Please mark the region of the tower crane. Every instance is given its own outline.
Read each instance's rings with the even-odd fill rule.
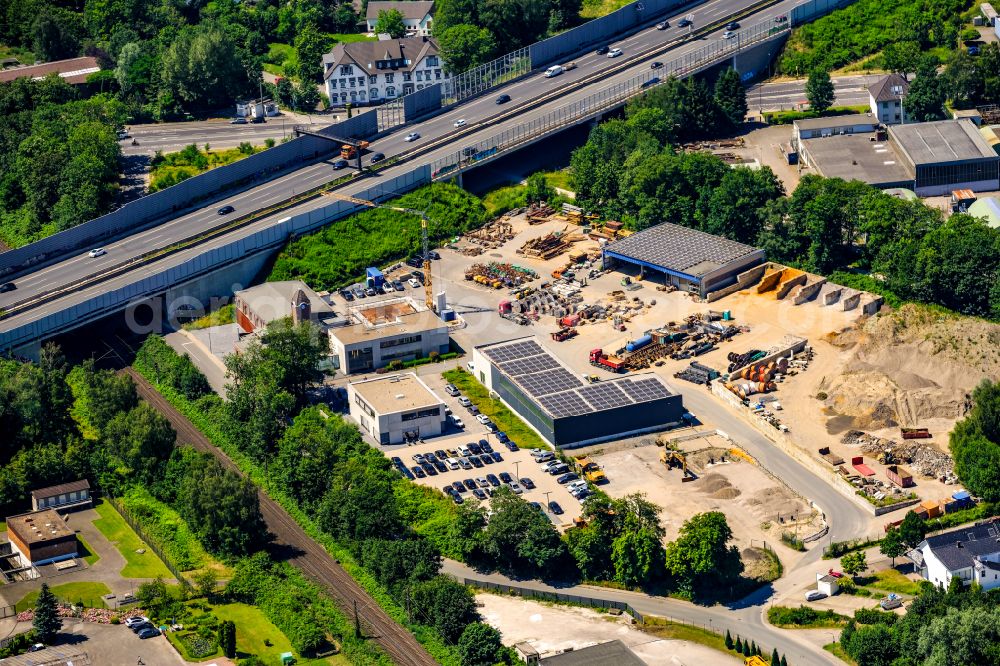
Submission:
[[[433,310],[433,298],[431,268],[429,250],[429,219],[424,211],[402,207],[387,205],[333,192],[324,192],[325,195],[343,201],[375,208],[380,208],[419,216],[421,221],[420,225],[422,246],[422,266],[425,276],[424,280],[425,304],[429,310]]]

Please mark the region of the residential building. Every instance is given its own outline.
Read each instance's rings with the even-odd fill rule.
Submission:
[[[70,509],[87,508],[92,506],[89,481],[84,479],[31,491],[33,511],[37,511],[48,508],[58,508],[64,510]]]
[[[403,18],[403,23],[406,28],[406,37],[423,36],[429,36],[431,32],[434,7],[434,1],[411,0],[407,1],[394,1],[372,0],[367,5],[366,19],[367,31],[375,34],[377,20],[380,12],[394,10],[399,11]]]
[[[0,83],[10,82],[18,78],[28,77],[34,79],[42,79],[53,72],[70,84],[83,84],[90,74],[100,71],[100,66],[96,58],[88,56],[21,67],[14,67],[0,71]]]
[[[396,444],[441,435],[446,418],[444,402],[414,373],[378,377],[348,384],[348,398],[350,413],[363,432],[369,435],[381,445]]]
[[[78,553],[78,544],[75,532],[69,528],[61,516],[53,508],[7,517],[7,527],[8,537],[13,553],[19,556],[24,566],[38,566],[75,558]]]
[[[243,332],[250,333],[263,328],[273,321],[287,317],[300,320],[310,320],[322,325],[336,316],[332,306],[320,295],[299,279],[290,281],[268,282],[236,292],[234,296],[237,323]]]
[[[439,354],[448,352],[450,342],[447,324],[422,304],[408,297],[386,299],[372,303],[349,308],[346,316],[329,329],[330,345],[333,367],[346,374],[366,373],[387,366],[393,361],[405,361],[428,357],[433,351]]]
[[[878,121],[886,125],[903,123],[907,122],[903,101],[908,91],[909,83],[905,77],[897,73],[893,73],[879,80],[869,88],[870,106],[873,114],[877,117]]]
[[[438,50],[437,44],[430,36],[368,42],[340,43],[330,53],[323,55],[324,75],[326,90],[332,104],[340,106],[349,103],[356,105],[380,104],[437,83],[444,83],[450,79]]]
[[[986,522],[980,524],[928,537],[907,554],[923,577],[937,586],[946,588],[956,576],[965,584],[978,583],[986,591],[1000,586],[1000,522]]]

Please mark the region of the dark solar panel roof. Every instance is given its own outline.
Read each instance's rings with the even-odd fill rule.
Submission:
[[[657,376],[647,375],[638,379],[620,378],[587,385],[578,376],[567,369],[553,356],[535,341],[530,339],[513,341],[480,348],[481,352],[494,363],[497,368],[516,384],[554,418],[561,418],[609,410],[630,405],[658,400],[674,395]]]
[[[607,245],[605,251],[688,275],[700,276],[759,251],[757,248],[689,228],[667,223],[662,223]]]

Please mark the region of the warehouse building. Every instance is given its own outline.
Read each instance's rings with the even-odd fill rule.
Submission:
[[[37,511],[48,508],[57,508],[63,510],[73,510],[92,507],[92,501],[89,481],[84,479],[31,491],[32,503],[33,510]]]
[[[351,415],[363,431],[381,445],[396,444],[441,435],[446,418],[444,402],[414,373],[378,377],[348,384],[348,398]]]
[[[763,250],[693,229],[668,223],[662,223],[603,247],[604,268],[622,267],[628,265],[637,266],[643,279],[662,274],[665,283],[706,298],[707,294],[735,283],[738,274],[763,262],[766,254]]]
[[[589,384],[567,368],[531,336],[477,347],[473,350],[473,365],[477,378],[552,445],[570,448],[668,428],[682,423],[684,411],[681,396],[672,391],[659,377],[651,373],[624,376]]]
[[[344,318],[332,322],[329,329],[330,349],[334,367],[347,374],[370,372],[389,365],[393,361],[406,361],[428,357],[433,353],[442,354],[449,350],[449,332],[447,324],[422,304],[409,297],[387,299],[371,304],[349,308]]]
[[[19,556],[24,566],[38,566],[75,558],[78,553],[78,544],[75,532],[69,528],[61,516],[53,508],[7,517],[8,538],[14,554]]]

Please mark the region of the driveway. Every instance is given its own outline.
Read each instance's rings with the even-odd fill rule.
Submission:
[[[34,654],[39,664],[50,663],[46,658],[69,657],[84,653],[89,659],[89,664],[96,666],[131,666],[140,663],[150,666],[173,666],[187,663],[163,636],[142,640],[122,625],[107,625],[72,619],[64,619],[62,629],[57,636],[56,645]],[[24,629],[29,628],[27,623],[22,623]]]

